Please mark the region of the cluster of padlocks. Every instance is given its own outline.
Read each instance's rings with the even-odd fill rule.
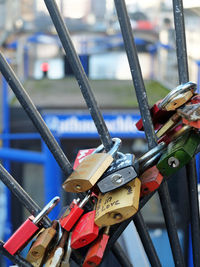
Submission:
[[[199,131],[200,123],[200,96],[196,92],[196,84],[191,82],[176,87],[163,99],[157,102],[151,109],[151,113],[153,124],[158,140],[158,145],[154,148],[150,150],[137,160],[133,154],[124,154],[119,152],[121,140],[117,138],[113,138],[113,146],[111,150],[106,153],[102,144],[96,149],[81,150],[78,154],[74,166],[74,170],[71,175],[67,178],[63,185],[65,191],[70,192],[79,193],[80,198],[74,199],[70,205],[58,219],[53,221],[51,227],[44,229],[42,220],[59,201],[59,197],[55,197],[36,217],[31,216],[25,222],[9,239],[3,246],[9,253],[13,255],[19,252],[34,238],[26,258],[33,266],[46,266],[50,267],[59,266],[63,267],[70,266],[70,257],[72,250],[76,250],[84,247],[86,248],[86,255],[82,267],[98,266],[102,260],[109,238],[109,234],[110,226],[117,224],[133,216],[138,210],[140,200],[144,197],[157,189],[162,182],[163,177],[167,178],[188,163],[195,154],[200,141]],[[136,125],[139,130],[143,130],[142,120],[139,120]]]

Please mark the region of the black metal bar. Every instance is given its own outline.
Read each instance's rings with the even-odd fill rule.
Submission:
[[[162,207],[163,212],[165,220],[166,228],[169,229],[168,234],[171,248],[174,260],[175,266],[179,266],[181,267],[185,266],[184,258],[183,255],[179,240],[177,231],[176,222],[173,216],[171,204],[171,201],[168,188],[167,182],[165,179],[159,189],[159,196]],[[168,219],[171,217],[171,220]],[[169,204],[170,202],[170,206]]]
[[[196,163],[195,159],[192,159],[189,164],[186,165],[186,170],[188,183],[189,197],[190,210],[191,222],[192,243],[193,251],[193,260],[195,266],[200,266],[200,233],[199,210],[198,193],[197,184]],[[187,58],[187,48],[186,43],[185,28],[184,15],[183,4],[182,0],[173,0],[173,5],[174,19],[176,39],[176,48],[178,65],[179,81],[181,83],[185,83],[189,81],[188,61]]]
[[[149,108],[148,103],[147,96],[140,66],[136,46],[134,40],[132,29],[130,23],[129,17],[127,13],[125,2],[120,0],[115,0],[115,5],[121,29],[125,47],[130,67],[132,78],[134,85],[139,106],[144,128],[145,134],[150,148],[153,148],[157,144],[156,141],[157,140],[153,126]]]
[[[200,266],[200,255],[199,251],[200,245],[200,235],[199,216],[199,206],[197,188],[197,179],[191,178],[197,176],[196,172],[196,168],[195,164],[189,164],[186,168],[187,175],[188,179],[188,186],[189,192],[190,206],[191,226],[192,245],[193,249],[193,259],[194,265],[195,267]]]
[[[152,122],[148,105],[147,97],[140,66],[136,48],[129,18],[124,0],[115,0],[115,4],[120,25],[129,63],[133,81],[140,109],[142,119],[146,136],[148,143],[150,149],[157,145],[157,141]],[[159,193],[160,197],[163,201],[162,200],[161,205],[164,201],[167,205],[168,209],[163,209],[164,214],[166,211],[165,218],[170,222],[167,225],[167,229],[170,240],[171,247],[173,250],[173,254],[175,263],[184,263],[184,259],[182,253],[180,243],[177,235],[173,235],[174,227],[172,230],[170,226],[176,227],[175,226],[175,220],[173,215],[172,210],[170,199],[166,196],[169,195],[168,190],[167,184],[160,185]],[[176,247],[172,246],[173,243],[176,243],[178,245]],[[185,266],[184,265],[176,265],[179,266]],[[176,232],[177,232],[176,228],[175,228]]]
[[[0,163],[0,179],[10,190],[17,198],[21,203],[31,214],[35,216],[36,215],[41,211],[41,209],[32,199],[27,193],[17,182],[6,170]],[[45,217],[44,222],[45,226],[48,227],[51,225],[51,221],[47,218],[49,217]]]
[[[174,22],[175,26],[176,44],[176,48],[178,65],[179,81],[181,83],[185,83],[189,81],[188,63],[187,58],[187,51],[185,33],[185,27],[184,18],[183,5],[182,0],[173,0],[173,4]]]
[[[70,37],[68,30],[60,13],[57,5],[54,0],[44,0],[50,15],[62,44],[69,62],[73,70],[75,76],[79,85],[80,89],[85,100],[91,115],[95,124],[101,140],[104,146],[106,151],[109,151],[112,146],[112,140],[102,115],[96,101],[92,91],[87,77],[85,73],[79,58],[76,52]]]
[[[149,257],[149,261],[151,265],[152,266],[156,267],[160,267],[162,266],[160,261],[153,244],[151,239],[148,233],[148,229],[142,217],[140,212],[135,215],[133,220],[136,227],[141,240],[145,250],[147,254],[147,255],[151,255],[150,259]],[[152,245],[149,245],[150,244]]]
[[[18,266],[23,267],[33,267],[33,265],[28,262],[22,257],[19,255],[11,255],[5,248],[4,250],[3,244],[4,246],[4,242],[0,240],[0,254],[1,254],[9,259],[15,264]]]
[[[66,176],[70,175],[73,170],[72,167],[64,153],[60,147],[52,134],[48,128],[46,124],[25,90],[19,80],[16,76],[14,72],[7,62],[2,53],[0,51],[0,70],[10,86],[20,103],[35,126],[55,158],[61,168]]]
[[[133,266],[128,257],[127,256],[127,255],[121,247],[119,243],[117,242],[115,242],[114,246],[113,244],[112,252],[118,261],[121,265],[123,267],[133,267]]]

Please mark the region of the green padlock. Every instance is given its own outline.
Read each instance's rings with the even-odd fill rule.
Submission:
[[[194,155],[196,149],[200,142],[200,135],[193,131],[190,131],[190,132],[182,136],[169,144],[166,152],[163,154],[158,163],[157,166],[156,166],[163,176],[167,177],[173,174],[178,170],[182,168],[183,166],[189,162]]]

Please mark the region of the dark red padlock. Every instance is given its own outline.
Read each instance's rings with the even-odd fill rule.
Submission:
[[[198,94],[196,95],[194,95],[190,100],[191,105],[192,104],[196,104],[200,103],[200,95]]]
[[[13,255],[24,248],[28,242],[38,231],[41,227],[40,223],[43,218],[55,207],[60,200],[60,198],[59,197],[55,197],[48,203],[36,217],[32,216],[29,217],[5,243],[3,247],[12,255]]]
[[[164,142],[168,145],[176,136],[177,134],[178,136],[178,132],[182,130],[180,129],[183,129],[183,125],[182,123],[176,126],[172,129],[168,131],[167,132],[166,134],[161,137],[158,141],[158,143]]]
[[[150,110],[150,113],[152,118],[152,122],[155,130],[158,130],[174,113],[174,111],[169,111],[163,110],[159,108],[159,103],[163,100],[160,100],[154,104]],[[142,119],[140,119],[136,124],[136,126],[139,131],[143,131],[144,130],[143,125]]]
[[[67,231],[70,231],[75,224],[81,216],[82,215],[84,211],[83,206],[86,204],[90,197],[89,193],[79,204],[78,201],[80,200],[73,200],[69,207],[61,217],[59,220],[60,223],[62,227],[63,228]]]
[[[140,196],[142,197],[156,190],[160,185],[163,179],[163,177],[155,165],[147,170],[140,176],[141,184],[141,194]]]
[[[99,231],[99,227],[94,223],[95,215],[96,211],[94,210],[83,215],[80,219],[72,232],[71,241],[71,248],[73,249],[77,249],[87,245],[96,239],[98,235]]]
[[[82,267],[89,267],[94,266],[94,267],[99,265],[103,257],[107,245],[109,238],[109,234],[108,236],[109,227],[107,232],[105,232],[98,237],[91,246],[88,251],[83,264]]]

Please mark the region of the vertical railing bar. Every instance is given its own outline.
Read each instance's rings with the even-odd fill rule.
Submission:
[[[79,58],[76,52],[73,44],[71,40],[69,32],[60,13],[57,5],[54,0],[44,0],[45,3],[50,15],[59,37],[66,54],[68,60],[73,70],[75,76],[79,85],[81,91],[89,110],[93,120],[96,126],[98,133],[106,151],[109,151],[112,146],[112,140],[102,115],[98,106],[87,77],[85,73]]]
[[[61,168],[66,176],[69,176],[73,170],[71,165],[64,153],[45,123],[37,109],[33,103],[30,98],[12,69],[9,65],[1,52],[0,53],[0,70],[7,81],[10,87],[16,96],[21,105],[37,129],[44,141],[47,145],[49,149],[52,153]]]
[[[200,247],[200,234],[199,215],[199,202],[197,188],[197,179],[194,178],[197,177],[196,168],[196,164],[192,162],[190,162],[186,167],[186,171],[188,179],[188,187],[190,202],[190,208],[191,228],[191,236],[193,252],[193,259],[194,265],[195,267],[200,266],[200,255],[199,251]]]
[[[173,0],[173,6],[174,22],[175,26],[176,46],[177,58],[178,64],[179,82],[181,83],[185,83],[189,81],[188,63],[187,58],[187,50],[185,32],[185,27],[184,18],[183,5],[182,0]]]
[[[133,81],[140,109],[141,115],[143,122],[145,132],[149,148],[153,148],[157,143],[156,136],[154,131],[149,109],[148,104],[147,97],[138,57],[133,35],[131,27],[130,22],[126,8],[125,1],[123,0],[115,0],[115,4],[124,42],[125,47],[129,63]],[[167,223],[167,229],[174,259],[176,266],[184,266],[184,260],[181,249],[180,243],[178,237],[177,231],[175,225],[175,220],[172,211],[171,203],[168,197],[169,193],[167,183],[165,180],[159,188],[159,196],[161,201],[161,205],[164,205],[163,211],[165,214],[165,218],[168,222]],[[175,242],[176,246],[173,245]]]
[[[200,266],[200,231],[199,212],[198,191],[197,186],[197,182],[196,163],[195,159],[192,159],[189,164],[186,165],[186,170],[188,183],[189,197],[190,212],[191,220],[191,233],[192,237],[193,257],[193,261],[195,266]],[[183,6],[183,0],[173,0],[173,4],[174,22],[175,26],[176,44],[177,59],[178,63],[179,83],[185,83],[189,81],[188,61],[187,58],[187,49],[185,31],[184,13]]]
[[[0,254],[1,254],[9,259],[18,266],[23,267],[33,267],[33,265],[28,262],[22,257],[19,255],[12,255],[3,247],[4,243],[0,240]]]
[[[134,219],[133,220],[136,227],[141,240],[145,250],[147,253],[147,255],[152,255],[149,259],[150,265],[156,267],[160,267],[162,266],[160,261],[153,244],[152,240],[149,235],[148,233],[148,229],[141,214],[142,213],[137,213],[134,217]],[[148,245],[151,244],[150,246]]]

